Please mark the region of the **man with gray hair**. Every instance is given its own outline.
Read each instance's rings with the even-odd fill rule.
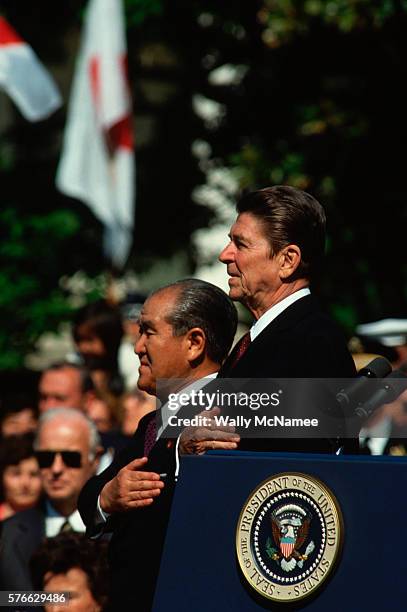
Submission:
[[[40,469],[45,496],[37,507],[18,513],[3,523],[0,552],[0,588],[8,590],[32,590],[28,564],[31,556],[40,545],[45,537],[55,537],[59,532],[70,531],[85,532],[85,527],[76,508],[80,490],[89,478],[95,474],[101,450],[99,436],[94,424],[81,412],[67,408],[57,408],[46,411],[40,419],[34,446]]]

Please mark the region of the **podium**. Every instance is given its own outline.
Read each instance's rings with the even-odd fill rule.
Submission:
[[[236,452],[212,452],[200,457],[190,456],[182,458],[179,482],[176,488],[153,606],[154,612],[173,610],[180,612],[245,612],[261,610],[306,610],[310,612],[356,612],[403,611],[407,609],[407,457],[335,456],[326,455]],[[343,519],[343,545],[328,578],[307,598],[281,603],[263,597],[250,586],[242,572],[237,556],[236,532],[241,512],[254,490],[276,474],[299,473],[317,479],[336,497]]]

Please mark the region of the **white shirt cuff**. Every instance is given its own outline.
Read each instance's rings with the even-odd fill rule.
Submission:
[[[97,499],[97,507],[95,515],[95,523],[98,524],[102,523],[106,523],[108,519],[110,516],[110,514],[103,511],[100,505],[100,494]]]
[[[175,457],[176,465],[174,477],[175,477],[175,481],[177,481],[179,473],[180,468],[180,464],[179,447],[180,440],[181,434],[180,434],[177,439],[175,449]]]

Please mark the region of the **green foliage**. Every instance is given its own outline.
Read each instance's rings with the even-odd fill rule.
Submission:
[[[127,27],[134,26],[139,26],[143,24],[145,20],[151,17],[156,17],[161,15],[163,11],[163,0],[125,0],[124,4],[125,4],[126,17]]]
[[[235,172],[239,179],[242,188],[248,188],[256,184],[280,184],[285,183],[305,190],[309,184],[309,180],[304,171],[304,156],[300,153],[285,151],[286,147],[276,148],[278,155],[271,161],[267,153],[256,147],[248,144],[244,146],[240,152],[231,156],[230,160]]]
[[[383,252],[391,252],[396,261],[405,262],[404,235],[407,192],[402,176],[404,172],[404,145],[407,129],[405,110],[407,99],[403,86],[407,2],[341,0],[297,2],[293,0],[265,0],[256,13],[258,29],[247,30],[247,38],[239,45],[239,64],[247,64],[247,73],[233,101],[229,102],[225,134],[239,134],[224,158],[237,176],[241,187],[251,189],[272,184],[290,184],[311,192],[324,204],[328,214],[327,273],[318,288],[335,316],[351,335],[358,322],[389,316],[404,317],[406,311],[407,278],[406,265],[383,266]],[[212,156],[217,157],[222,149],[216,146]],[[222,61],[232,61],[230,52]],[[240,113],[233,107],[241,102]]]
[[[263,37],[264,42],[271,47],[277,47],[291,40],[298,35],[306,35],[309,30],[310,22],[319,20],[323,25],[332,26],[345,33],[356,29],[379,28],[383,27],[387,20],[396,15],[403,9],[407,8],[406,0],[399,2],[392,0],[384,0],[373,2],[369,0],[306,0],[302,3],[295,0],[265,0],[263,6],[259,12],[259,19],[265,26]]]
[[[358,322],[356,310],[351,304],[346,304],[334,303],[332,306],[332,313],[333,315],[345,331],[349,334],[351,334]]]
[[[326,206],[328,217],[327,273],[320,288],[323,298],[350,334],[358,321],[391,316],[404,316],[407,309],[407,272],[405,238],[407,189],[405,183],[405,144],[407,137],[405,78],[407,0],[268,0],[238,3],[207,0],[179,3],[169,0],[125,0],[127,27],[136,35],[128,37],[130,78],[134,102],[137,139],[137,206],[134,248],[129,267],[136,270],[146,286],[194,267],[190,237],[196,229],[210,225],[214,212],[192,201],[193,189],[205,181],[205,166],[231,166],[242,188],[251,189],[271,184],[288,183],[310,191]],[[12,129],[0,136],[0,161],[3,208],[0,215],[0,228],[5,239],[0,245],[0,306],[3,325],[0,331],[0,368],[17,367],[43,331],[54,329],[71,312],[67,294],[79,296],[61,282],[80,270],[93,280],[104,269],[101,254],[101,227],[85,206],[56,194],[53,184],[64,120],[63,111],[41,125],[28,125],[16,112]],[[22,0],[4,2],[6,16],[41,56],[63,72],[63,62],[73,63],[68,50],[75,47],[68,35],[78,24],[78,12],[88,1],[76,0],[63,4],[42,0],[29,10]],[[197,93],[221,104],[225,112],[211,127],[193,111],[192,97]],[[243,67],[242,78],[231,84],[213,84],[210,72],[225,65]],[[208,142],[208,159],[198,160],[190,154],[194,141]],[[94,284],[84,292],[95,297],[101,289]],[[383,265],[387,253],[392,253],[392,265]]]
[[[36,341],[43,332],[57,329],[61,320],[68,317],[71,311],[63,291],[58,288],[59,266],[58,256],[65,241],[76,234],[79,228],[79,220],[73,212],[68,210],[59,210],[43,215],[19,214],[15,208],[7,207],[0,211],[0,229],[3,239],[0,245],[0,308],[2,324],[0,330],[0,369],[14,369],[22,366],[25,354],[34,347]]]

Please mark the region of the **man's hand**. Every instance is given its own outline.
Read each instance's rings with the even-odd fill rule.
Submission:
[[[220,408],[213,408],[212,410],[204,411],[197,416],[207,418],[205,427],[189,427],[185,428],[180,436],[178,450],[180,455],[189,454],[203,454],[208,450],[235,450],[238,446],[241,437],[235,433],[235,428],[231,426],[218,426],[212,417],[220,414]]]
[[[164,485],[160,478],[159,474],[152,472],[144,472],[139,470],[147,463],[148,459],[144,457],[134,460],[120,470],[114,478],[105,485],[100,494],[100,506],[103,511],[109,514],[146,506],[151,505],[160,492]]]

